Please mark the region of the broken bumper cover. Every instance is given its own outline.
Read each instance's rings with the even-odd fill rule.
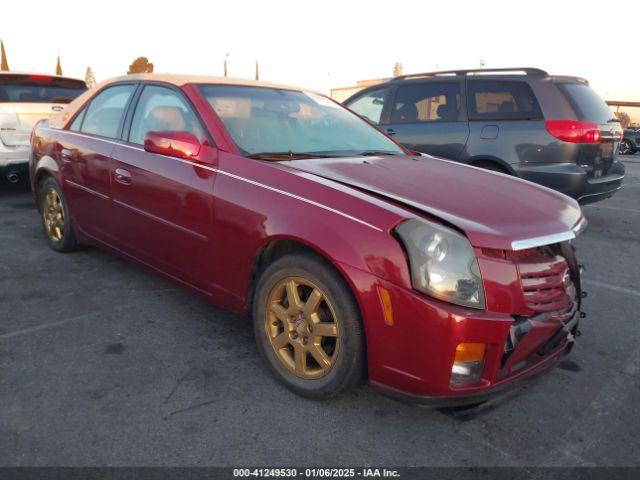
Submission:
[[[505,348],[518,319],[511,315],[455,306],[401,287],[348,266],[344,266],[348,276],[354,283],[365,323],[369,378],[371,385],[386,394],[410,402],[435,406],[450,406],[476,403],[504,392],[545,371],[569,351],[573,339],[570,331],[576,331],[580,313],[575,310],[567,313],[571,318],[556,319],[545,314],[524,319],[531,324],[526,333],[510,351]],[[460,343],[478,343],[486,346],[480,379],[463,386],[452,384],[452,372],[457,348]],[[393,310],[393,322],[387,320],[380,304],[378,290],[384,288],[391,299]]]
[[[441,396],[424,396],[411,394],[373,381],[372,386],[387,395],[404,402],[432,407],[452,407],[470,405],[487,401],[509,394],[534,382],[550,369],[572,349],[574,338],[570,331],[576,331],[579,321],[580,312],[577,312],[572,319],[551,338],[541,349],[547,349],[546,354],[509,376],[499,380],[487,389],[472,393]]]

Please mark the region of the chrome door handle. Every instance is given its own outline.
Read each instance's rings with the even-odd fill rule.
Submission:
[[[114,172],[114,177],[117,182],[122,184],[125,185],[130,185],[131,183],[131,173],[126,170],[120,168],[116,168]]]
[[[386,131],[387,135],[392,136],[396,134],[395,130],[391,128],[390,128],[386,129]]]
[[[60,152],[61,159],[68,162],[73,160],[73,154],[72,150],[66,148],[62,148]]]

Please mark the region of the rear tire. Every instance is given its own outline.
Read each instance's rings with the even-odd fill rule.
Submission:
[[[53,250],[63,253],[74,251],[77,247],[77,242],[71,224],[71,220],[66,201],[58,184],[53,177],[48,177],[39,186],[39,199],[44,231],[50,246]]]
[[[315,399],[328,399],[354,386],[364,377],[364,338],[359,309],[350,289],[340,274],[319,257],[309,253],[292,253],[278,259],[267,267],[258,280],[253,303],[253,324],[257,345],[275,377],[287,387],[302,396]]]
[[[629,140],[623,139],[620,144],[619,147],[619,153],[622,155],[630,155],[634,153],[635,153],[635,148],[634,150],[633,146]]]

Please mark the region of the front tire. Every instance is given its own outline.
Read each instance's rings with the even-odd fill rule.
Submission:
[[[66,202],[59,185],[53,177],[49,177],[40,184],[39,191],[40,209],[42,216],[43,226],[49,245],[53,250],[64,253],[73,251],[77,248],[77,244],[75,236],[71,226],[71,220]]]
[[[330,398],[352,387],[362,379],[364,371],[364,339],[359,309],[350,289],[342,277],[330,266],[319,257],[306,253],[293,253],[280,258],[267,267],[261,275],[256,288],[253,304],[253,324],[257,345],[275,377],[288,388],[305,397],[316,399]]]

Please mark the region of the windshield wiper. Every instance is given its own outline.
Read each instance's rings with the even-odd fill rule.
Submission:
[[[316,153],[304,152],[294,152],[290,150],[289,151],[273,152],[260,152],[247,155],[246,157],[251,159],[272,160],[289,160],[302,159],[325,158],[329,158],[332,156],[330,155]]]
[[[372,156],[391,155],[397,155],[400,153],[398,152],[385,151],[371,150],[366,150],[368,151],[363,151],[356,154],[356,156]]]

